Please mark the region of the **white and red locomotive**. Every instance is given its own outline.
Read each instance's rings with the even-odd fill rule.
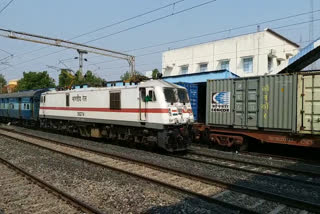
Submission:
[[[190,139],[188,127],[194,121],[190,103],[186,89],[180,86],[166,82],[162,80],[148,80],[137,85],[133,85],[117,87],[95,88],[86,88],[63,91],[50,91],[46,92],[41,95],[39,116],[41,127],[56,129],[73,133],[78,133],[82,136],[113,139],[114,140],[121,140],[157,146],[169,151],[177,151],[186,150]]]

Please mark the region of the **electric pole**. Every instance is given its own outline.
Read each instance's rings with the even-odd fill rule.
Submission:
[[[311,12],[310,17],[309,34],[309,41],[310,43],[313,42],[314,39],[313,35],[314,37],[314,11],[313,13],[314,9],[314,4],[313,0],[310,0],[310,8]],[[310,67],[310,69],[313,69],[311,70],[315,69],[315,63],[312,63]]]
[[[83,60],[84,62],[83,54],[89,54],[87,53],[89,52],[85,51],[79,49],[77,50],[79,54],[79,69],[80,75],[82,75],[83,69]]]

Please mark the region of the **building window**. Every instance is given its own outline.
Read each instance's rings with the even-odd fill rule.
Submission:
[[[229,66],[230,62],[229,60],[223,60],[220,62],[220,66],[221,70],[229,70]]]
[[[279,59],[277,59],[277,66],[280,66],[281,64],[281,60]]]
[[[119,110],[121,109],[121,103],[120,96],[120,92],[110,92],[110,109]]]
[[[243,58],[243,69],[245,73],[252,73],[253,71],[253,57],[249,57],[247,58]]]
[[[188,72],[188,65],[184,65],[186,66],[181,66],[181,69],[180,74],[187,74]]]
[[[272,57],[268,57],[268,72],[272,72],[273,64],[273,58]]]
[[[206,72],[208,67],[208,64],[207,63],[204,63],[200,64],[199,68],[200,66],[200,72]]]

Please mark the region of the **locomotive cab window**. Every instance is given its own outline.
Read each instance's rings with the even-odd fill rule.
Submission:
[[[156,100],[156,98],[154,90],[150,90],[149,89],[148,96],[150,100],[150,101],[155,102]]]
[[[164,93],[166,102],[171,103],[176,103],[177,101],[176,93],[174,88],[164,88]]]
[[[41,96],[40,98],[40,102],[43,103],[45,103],[45,96]]]
[[[189,103],[189,99],[187,91],[184,89],[178,89],[178,97],[180,102],[183,103]]]
[[[110,109],[119,110],[121,109],[121,105],[120,94],[121,96],[120,92],[110,92]]]

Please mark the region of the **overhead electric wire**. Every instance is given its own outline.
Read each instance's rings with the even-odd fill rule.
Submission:
[[[211,0],[200,4],[196,5],[186,9],[171,13],[170,15],[165,16],[140,24],[130,28],[125,29],[120,32],[120,31],[113,33],[113,35],[121,33],[135,28],[139,27],[155,22],[172,16],[177,15],[181,13],[186,12],[191,10],[208,4],[214,2],[218,0]],[[38,57],[31,59],[27,61],[16,64],[15,66],[27,63],[38,59],[52,55],[63,51],[67,49],[62,49],[64,50],[61,50],[54,52]],[[96,39],[88,41],[82,44],[85,44],[98,40],[102,39],[102,37]],[[104,38],[112,35],[109,35],[111,34],[104,36]],[[1,71],[4,69],[0,70]]]
[[[0,11],[0,15],[11,3],[15,0],[12,0],[6,4]]]
[[[276,19],[274,19],[262,22],[246,25],[241,26],[224,30],[204,34],[187,38],[173,41],[164,43],[157,44],[155,45],[147,46],[140,48],[133,49],[125,51],[123,52],[129,52],[146,49],[152,48],[156,47],[170,44],[175,43],[191,40],[200,38],[213,35],[227,32],[231,31],[238,30],[259,25],[265,24],[292,18],[304,15],[307,15],[311,13],[311,12],[305,12],[307,13],[303,13],[289,16]],[[316,10],[312,12],[314,12],[320,12],[320,10]]]
[[[150,14],[155,12],[169,7],[175,5],[184,1],[186,0],[180,0],[175,2],[174,2],[158,8],[152,10],[135,16],[119,21],[112,24],[106,25],[108,26],[101,27],[97,29],[90,31],[86,33],[81,34],[70,39],[71,40],[94,33],[107,28],[112,27],[116,25],[121,24],[125,22],[130,21],[137,18]]]
[[[67,40],[70,41],[71,41],[78,38],[94,33],[111,27],[124,23],[149,14],[159,11],[177,4],[182,2],[186,0],[179,0],[174,2],[163,6],[146,12],[136,15],[132,17],[121,20],[105,26],[97,28],[97,29],[84,33],[80,34],[69,39]],[[51,46],[47,46],[45,47],[41,47],[41,48],[26,52],[19,55],[19,56],[31,53],[48,48]]]
[[[13,56],[15,55],[3,49],[0,49],[0,51],[1,51],[8,54],[8,55]]]
[[[301,16],[309,14],[312,12],[315,13],[315,12],[319,12],[320,10],[313,10],[315,11],[311,11],[293,15],[288,16],[270,20],[265,21],[253,24],[246,25],[238,27],[231,28],[211,33],[204,34],[179,40],[177,40],[165,43],[158,44],[130,50],[123,52],[128,52],[150,48],[164,45],[169,44],[177,43],[180,42],[194,39],[212,35],[221,33],[226,32],[237,30],[250,27],[278,21],[284,20]],[[16,66],[19,65],[27,63],[41,58],[55,54],[63,51],[65,50],[60,50],[55,52],[47,54],[43,56],[38,57],[16,64]],[[290,26],[297,25],[305,23],[309,23],[310,21],[308,22],[304,22],[296,24],[291,25],[287,25]],[[98,63],[93,63],[95,64],[93,65],[105,63],[104,62],[100,62]],[[175,14],[183,12],[179,11]],[[7,69],[7,68],[0,70],[1,71]],[[313,21],[318,21],[318,19],[317,19]],[[202,5],[205,4],[204,2]],[[188,9],[183,10],[184,11]],[[142,25],[144,24],[139,24]],[[287,26],[282,26],[285,27]],[[116,60],[111,60],[114,61]],[[111,61],[106,61],[109,62]],[[94,64],[89,64],[92,65]]]
[[[302,22],[291,24],[280,26],[272,28],[273,29],[280,29],[282,28],[294,26],[304,24],[312,22],[310,21],[306,21]],[[166,50],[159,50],[161,51],[157,51],[143,54],[135,56],[138,58],[139,57],[151,55],[164,52],[164,51],[168,51]],[[95,65],[107,63],[117,61],[119,60],[109,60],[111,61],[106,61],[95,63],[88,64],[88,66],[93,65]],[[202,44],[210,42],[209,40],[208,42],[198,43],[190,45],[187,45],[172,49],[173,50],[182,48],[190,46]],[[235,35],[237,36],[241,36],[253,33],[257,32],[256,31],[252,31],[252,32],[241,34]],[[316,22],[320,21],[320,19],[315,19],[312,21]],[[222,40],[220,39],[216,40],[213,41],[215,41]],[[211,42],[213,42],[212,40]]]
[[[145,25],[161,20],[165,19],[172,16],[180,14],[202,6],[218,1],[216,0],[211,0],[206,2],[205,2],[201,4],[196,5],[192,7],[175,12],[172,13],[168,15],[157,18],[141,24],[136,25],[132,27],[126,28],[126,29],[115,32],[101,37],[87,41],[85,44],[88,43],[103,39],[114,35],[120,34],[120,33],[128,31]]]

